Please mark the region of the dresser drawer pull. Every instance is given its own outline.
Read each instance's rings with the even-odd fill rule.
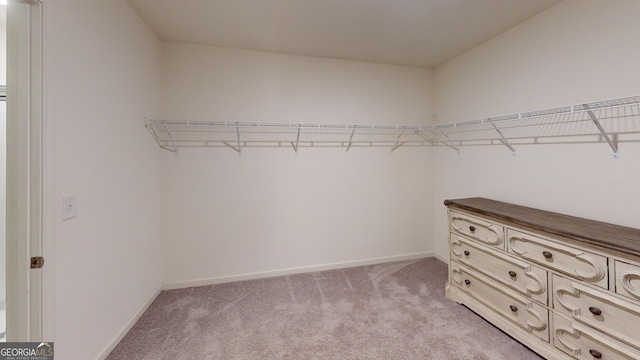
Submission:
[[[518,308],[516,306],[512,305],[510,305],[510,310],[513,312],[517,312],[518,310]]]
[[[542,253],[545,258],[547,259],[551,259],[553,256],[553,254],[551,252],[545,251]]]
[[[466,285],[470,285],[471,283],[471,281],[467,279],[465,279],[464,282]]]
[[[516,278],[517,275],[516,272],[512,271],[509,271],[508,273],[511,278]]]
[[[471,231],[472,233],[475,232],[476,228],[473,226],[469,226],[470,233]]]
[[[465,256],[469,256],[470,254],[471,253],[467,250],[465,250],[464,253]]]
[[[594,315],[599,316],[603,313],[602,312],[599,308],[595,307],[589,307],[589,311]]]
[[[589,350],[589,352],[592,357],[596,359],[600,359],[602,358],[602,354],[599,351],[595,350]]]

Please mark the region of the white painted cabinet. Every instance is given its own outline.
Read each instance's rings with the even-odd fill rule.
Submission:
[[[447,297],[468,307],[484,318],[547,359],[640,359],[640,230],[578,218],[481,198],[446,200],[449,214],[450,242],[449,280],[446,286]]]

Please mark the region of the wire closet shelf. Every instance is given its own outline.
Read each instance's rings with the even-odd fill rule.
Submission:
[[[341,147],[348,150],[359,147],[389,147],[392,152],[401,147],[447,146],[457,151],[463,146],[504,145],[515,154],[518,144],[608,143],[614,157],[618,157],[618,143],[623,142],[640,142],[640,95],[609,100],[579,104],[488,118],[433,125],[357,125],[202,121],[145,119],[145,125],[162,149],[178,153],[178,149],[184,147],[224,147],[232,149],[241,154],[244,148],[255,147],[285,147],[293,149],[297,153],[300,148],[317,147]]]

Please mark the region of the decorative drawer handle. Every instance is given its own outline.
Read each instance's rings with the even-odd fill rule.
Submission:
[[[508,273],[511,278],[516,278],[517,275],[516,272],[512,271],[509,271]]]
[[[510,310],[513,312],[517,312],[518,310],[518,308],[516,306],[512,305],[510,305]]]
[[[595,307],[589,307],[589,311],[594,315],[599,316],[603,313],[602,312],[599,308]]]
[[[464,280],[464,281],[466,285],[470,285],[471,283],[471,281],[467,279]]]
[[[475,232],[476,228],[473,226],[469,226],[470,233],[471,231],[472,233]]]
[[[551,252],[545,251],[542,253],[545,258],[547,259],[551,259],[553,256],[553,254]]]
[[[589,350],[589,352],[592,357],[596,359],[600,359],[602,358],[602,354],[599,351],[595,350]]]
[[[467,250],[465,250],[464,253],[465,256],[469,256],[470,254],[471,253]]]

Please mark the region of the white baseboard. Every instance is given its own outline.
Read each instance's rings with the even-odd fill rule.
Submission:
[[[155,300],[162,290],[159,287],[147,302],[142,306],[131,320],[125,326],[117,335],[111,342],[109,346],[104,350],[97,360],[105,360],[108,356],[133,327],[143,314]]]
[[[376,264],[388,262],[411,260],[437,256],[434,252],[422,252],[416,253],[392,256],[360,260],[341,262],[319,265],[308,266],[275,270],[237,275],[209,278],[194,280],[173,282],[162,284],[162,290],[169,290],[209,285],[232,282],[265,278],[279,276],[303,273],[322,271]]]
[[[448,264],[449,260],[449,258],[441,255],[437,253],[436,254],[435,252],[433,256],[438,259]]]
[[[291,268],[229,276],[211,278],[188,281],[183,281],[163,284],[138,311],[135,315],[123,328],[115,337],[108,346],[96,360],[105,360],[109,355],[132,328],[144,313],[158,296],[162,290],[168,290],[225,283],[287,275],[313,272],[346,268],[384,263],[389,262],[411,260],[434,257],[446,262],[449,259],[445,259],[433,252],[423,252],[417,253],[352,261],[341,262],[319,265]]]

